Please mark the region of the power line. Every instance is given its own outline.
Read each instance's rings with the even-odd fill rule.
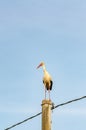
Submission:
[[[8,130],[12,128],[21,124],[27,121],[32,119],[33,118],[34,118],[42,114],[42,112],[38,113],[37,114],[26,119],[13,125],[3,130]]]
[[[36,117],[42,114],[42,112],[40,112],[22,121],[11,126],[3,130],[8,130],[23,123]],[[86,98],[86,96],[84,96],[82,97],[68,101],[64,103],[59,104],[55,106],[52,104],[52,110],[57,108],[58,107],[66,105],[73,102],[81,100],[85,98]]]
[[[64,103],[62,103],[58,105],[56,105],[53,109],[57,108],[58,107],[63,106],[76,101],[86,98],[86,96],[84,96],[82,97],[68,101]]]

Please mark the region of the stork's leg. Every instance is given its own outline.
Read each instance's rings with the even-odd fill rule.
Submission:
[[[45,101],[46,99],[46,87],[45,89]]]
[[[50,99],[50,89],[48,90],[49,96],[49,101]]]

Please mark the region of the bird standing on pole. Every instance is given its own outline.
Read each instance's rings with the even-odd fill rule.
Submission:
[[[53,82],[51,77],[49,73],[47,72],[44,62],[41,62],[37,68],[38,69],[40,67],[44,68],[43,69],[44,74],[43,78],[43,82],[45,89],[45,100],[46,98],[46,91],[48,91],[49,93],[49,99],[50,101],[50,90],[52,90],[52,88]]]

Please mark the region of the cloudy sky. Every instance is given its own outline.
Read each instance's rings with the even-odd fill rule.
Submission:
[[[44,61],[47,69],[52,76],[53,80],[53,89],[51,93],[51,99],[55,105],[86,95],[86,0],[70,0],[72,1],[64,0],[30,0],[4,0],[0,2],[0,123],[0,129],[2,130],[10,126],[31,116],[41,111],[41,104],[44,97],[44,92],[42,80],[43,74],[42,67],[38,71],[36,68],[42,60]],[[83,100],[69,104],[65,106],[55,109],[52,114],[52,130],[86,130],[86,101],[84,98]],[[40,130],[41,128],[41,116],[36,118],[14,128],[12,130],[26,130],[30,129],[35,130],[35,129]]]

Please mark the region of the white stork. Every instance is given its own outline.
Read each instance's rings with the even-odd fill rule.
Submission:
[[[41,62],[37,68],[38,69],[40,67],[44,68],[43,69],[44,74],[43,78],[43,82],[45,89],[45,100],[46,98],[46,91],[48,91],[49,93],[49,99],[50,101],[50,90],[52,90],[52,87],[53,83],[52,79],[50,75],[47,71],[45,67],[45,66],[44,62]]]

